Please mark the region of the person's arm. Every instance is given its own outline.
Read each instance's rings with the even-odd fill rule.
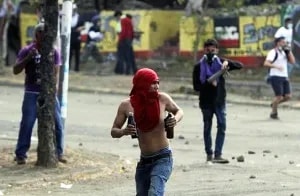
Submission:
[[[18,53],[18,58],[14,66],[13,67],[13,73],[16,75],[22,72],[26,65],[32,58],[33,55],[36,55],[37,51],[36,49],[32,49],[31,51],[27,52],[27,50],[21,50],[19,54]]]
[[[114,138],[120,138],[126,135],[132,135],[136,134],[136,128],[132,126],[128,125],[123,129],[122,128],[125,123],[126,119],[127,119],[126,110],[127,106],[125,105],[127,104],[126,102],[122,102],[119,107],[114,121],[111,130],[111,136]]]
[[[295,64],[296,63],[295,58],[292,52],[293,51],[289,51],[287,55],[288,62],[292,64]]]
[[[171,127],[177,126],[175,125],[182,120],[184,113],[183,111],[169,95],[165,93],[160,93],[163,99],[166,104],[166,111],[172,113],[172,117],[167,120],[166,122],[166,126]]]
[[[227,59],[220,58],[220,59],[223,64],[225,60],[226,61],[229,63],[227,65],[228,71],[236,70],[238,69],[242,69],[244,65],[240,62]]]

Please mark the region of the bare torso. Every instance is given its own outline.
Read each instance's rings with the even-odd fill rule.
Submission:
[[[146,155],[154,153],[164,148],[169,146],[169,143],[167,138],[166,135],[164,127],[165,110],[165,106],[164,104],[160,102],[160,118],[159,122],[157,126],[151,130],[146,131],[140,130],[138,131],[138,135],[139,145],[141,152],[141,154]],[[125,99],[126,105],[126,115],[128,116],[129,111],[130,112],[134,112],[129,99],[127,99],[126,101]]]

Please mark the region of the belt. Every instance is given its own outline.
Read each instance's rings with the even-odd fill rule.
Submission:
[[[170,157],[173,155],[170,153],[163,153],[165,154],[161,154],[151,157],[141,157],[140,159],[140,163],[143,164],[150,164],[155,162],[160,159],[168,157]]]

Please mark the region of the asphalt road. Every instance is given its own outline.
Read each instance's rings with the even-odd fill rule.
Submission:
[[[174,169],[166,189],[166,195],[175,196],[185,195],[200,196],[281,196],[300,195],[300,159],[299,155],[300,143],[300,131],[299,110],[287,109],[279,109],[280,120],[273,121],[268,118],[270,110],[268,107],[240,105],[227,105],[227,132],[223,156],[230,159],[230,165],[206,164],[202,134],[202,117],[195,100],[176,100],[178,105],[182,107],[185,113],[183,121],[178,124],[175,130],[175,138],[171,141],[174,157]],[[138,142],[130,138],[112,139],[110,135],[110,130],[119,102],[126,97],[117,95],[76,93],[69,93],[68,114],[66,122],[66,132],[65,141],[67,154],[68,148],[83,148],[90,151],[102,153],[104,152],[118,155],[123,159],[134,165],[139,155],[138,147],[132,147]],[[15,145],[21,113],[20,111],[23,92],[22,88],[16,88],[0,86],[0,147]],[[96,180],[87,184],[75,183],[70,190],[61,189],[45,190],[45,194],[60,195],[134,195],[134,174],[130,173],[125,177],[109,179],[103,188],[99,185],[101,180]],[[244,155],[245,162],[237,162],[237,156]],[[216,126],[214,121],[213,136],[215,136]],[[35,195],[36,190],[29,195]],[[181,135],[185,139],[178,139]],[[253,151],[254,155],[247,152]]]

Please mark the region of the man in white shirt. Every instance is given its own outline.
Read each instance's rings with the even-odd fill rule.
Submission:
[[[286,45],[285,37],[277,37],[279,38],[275,38],[275,48],[269,51],[269,52],[263,65],[269,68],[270,68],[269,77],[270,75],[270,82],[274,92],[275,96],[275,97],[271,105],[272,109],[272,111],[270,115],[270,118],[274,119],[278,119],[278,115],[277,108],[279,104],[289,100],[291,97],[291,90],[289,81],[288,76],[288,62],[292,64],[296,63],[295,62],[295,58],[293,54],[290,50]]]
[[[280,27],[276,32],[274,36],[275,38],[284,37],[287,45],[291,48],[292,47],[293,33],[293,27],[292,18],[289,16],[285,18],[284,22],[284,26]],[[296,66],[299,67],[295,64],[292,64],[288,63],[288,75],[290,76],[291,73],[294,67]]]

